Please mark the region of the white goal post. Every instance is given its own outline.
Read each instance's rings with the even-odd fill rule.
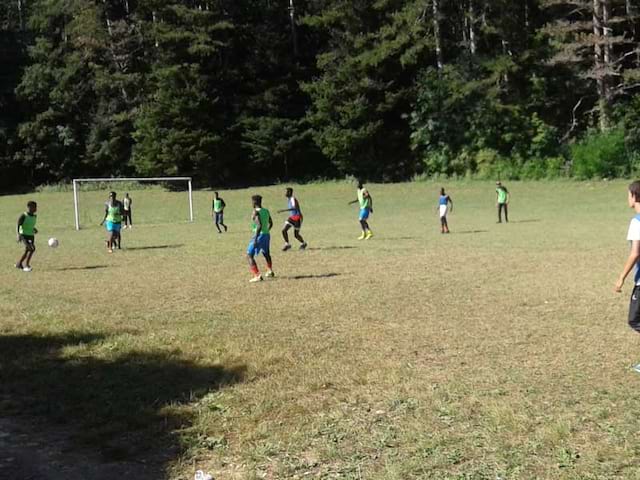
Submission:
[[[96,183],[119,182],[156,182],[183,181],[187,182],[188,186],[189,214],[189,221],[194,222],[193,205],[192,177],[146,177],[144,178],[85,178],[73,179],[74,208],[75,220],[75,226],[76,230],[80,230],[79,205],[79,191],[78,187],[80,183]]]

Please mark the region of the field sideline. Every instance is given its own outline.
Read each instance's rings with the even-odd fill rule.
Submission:
[[[123,232],[123,252],[106,254],[103,229],[98,226],[107,192],[81,193],[83,231],[73,231],[73,204],[70,192],[0,197],[0,417],[28,415],[54,425],[80,426],[74,440],[79,447],[100,450],[106,460],[141,459],[160,462],[169,479],[192,479],[196,468],[212,472],[218,480],[314,478],[365,479],[640,479],[640,418],[637,413],[640,379],[629,367],[640,359],[640,338],[625,325],[630,282],[621,297],[612,290],[627,253],[626,231],[633,212],[626,207],[626,181],[609,182],[506,182],[512,196],[509,225],[496,225],[494,184],[487,182],[444,183],[454,202],[450,236],[440,235],[436,206],[440,182],[367,185],[374,199],[373,240],[358,242],[359,231],[354,185],[343,182],[294,186],[305,216],[303,234],[310,245],[307,251],[280,252],[284,185],[220,192],[227,204],[228,235],[215,234],[209,215],[212,192],[195,191],[196,223],[187,224],[187,194],[155,190],[133,191],[135,229]],[[252,285],[244,254],[249,237],[250,195],[260,193],[275,222],[272,238],[275,279]],[[29,198],[39,202],[38,247],[31,275],[12,269],[21,248],[15,244],[15,221]],[[46,248],[47,237],[60,239],[58,250]]]

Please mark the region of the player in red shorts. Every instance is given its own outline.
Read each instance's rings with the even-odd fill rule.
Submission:
[[[298,200],[293,195],[293,188],[287,188],[285,194],[287,201],[288,208],[283,210],[279,210],[278,213],[289,212],[289,216],[285,223],[282,232],[285,244],[282,250],[285,251],[291,249],[288,232],[292,228],[294,228],[294,236],[300,243],[300,249],[302,250],[306,249],[307,245],[300,233],[303,218]]]

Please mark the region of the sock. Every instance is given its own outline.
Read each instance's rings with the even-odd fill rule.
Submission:
[[[267,263],[268,270],[272,271],[270,270],[272,270],[272,265],[271,263]]]
[[[260,273],[258,268],[257,265],[252,265],[250,268],[251,272],[255,275],[253,276],[258,276]]]

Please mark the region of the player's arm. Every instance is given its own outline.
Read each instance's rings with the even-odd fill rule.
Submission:
[[[273,227],[273,221],[271,217],[271,215],[269,215],[269,231],[271,231]]]
[[[20,229],[24,222],[25,218],[25,214],[23,213],[18,217],[16,229],[16,234],[17,242],[20,242],[22,239],[22,234],[20,233]]]
[[[256,230],[255,235],[254,242],[257,242],[258,236],[259,236],[262,229],[262,225],[260,217],[255,210],[252,216],[253,221],[256,225]]]
[[[623,270],[615,286],[614,292],[620,293],[627,277],[637,263],[640,256],[640,240],[633,240],[630,253],[628,258],[623,268]]]
[[[372,197],[367,190],[364,193],[364,198],[367,198],[369,201],[369,210],[372,214],[373,212],[373,201]]]
[[[453,210],[453,202],[451,198],[452,197],[447,197],[447,200],[450,205],[450,208],[449,210],[452,214]]]
[[[100,224],[102,226],[106,220],[106,217],[107,219],[109,209],[107,205],[105,208],[105,213],[103,218]]]
[[[351,205],[359,202],[359,200],[358,199],[348,202],[348,205]]]
[[[226,204],[222,198],[220,199],[221,201],[221,206],[223,212],[224,208],[226,208]]]
[[[510,194],[505,188],[506,196],[507,194],[506,199],[506,204],[509,204],[510,200]]]

